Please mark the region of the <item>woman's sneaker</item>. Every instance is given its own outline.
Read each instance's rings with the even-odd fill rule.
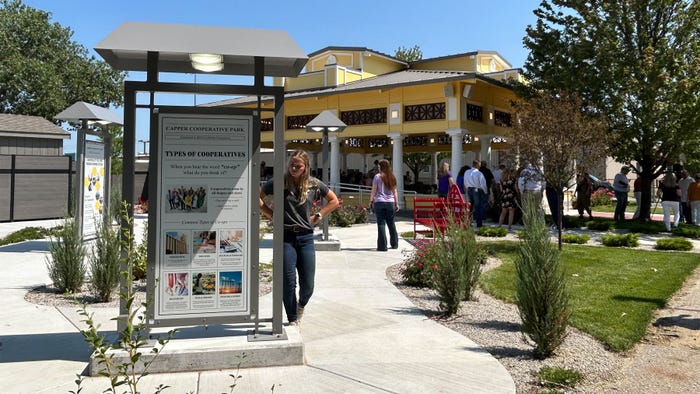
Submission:
[[[299,324],[301,322],[304,312],[304,307],[298,304],[297,307],[297,317],[296,322]]]

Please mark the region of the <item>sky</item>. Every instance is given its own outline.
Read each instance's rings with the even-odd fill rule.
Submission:
[[[356,0],[347,2],[271,0],[139,0],[104,1],[94,0],[23,0],[24,4],[51,13],[51,21],[74,31],[73,40],[89,49],[92,54],[101,59],[92,48],[124,22],[134,21],[281,30],[286,31],[302,50],[307,54],[329,46],[343,46],[364,47],[391,55],[400,47],[411,48],[416,45],[420,47],[424,59],[480,50],[495,50],[515,68],[522,67],[528,54],[522,43],[526,27],[537,22],[533,12],[541,0],[437,0],[410,2],[393,0]],[[149,138],[145,126],[139,127],[137,118],[137,141]],[[70,141],[64,142],[65,153],[75,152],[75,132]],[[140,76],[131,73],[127,80],[142,80]],[[193,74],[181,77],[188,82],[193,82]],[[191,96],[177,99],[191,102],[196,100]],[[137,151],[143,151],[143,144],[137,142]],[[121,115],[121,107],[114,111]]]

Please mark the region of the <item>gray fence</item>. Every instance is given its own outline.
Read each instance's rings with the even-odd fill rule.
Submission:
[[[72,185],[72,178],[73,162],[71,157],[65,156],[42,156],[0,155],[0,203],[0,222],[61,218],[68,214]]]

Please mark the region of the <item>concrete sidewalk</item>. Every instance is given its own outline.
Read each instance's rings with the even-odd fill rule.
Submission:
[[[413,248],[402,239],[398,250],[375,252],[376,225],[366,224],[332,230],[333,235],[341,239],[341,252],[317,252],[316,291],[306,311],[300,333],[305,349],[305,365],[297,366],[242,369],[234,393],[270,393],[273,386],[276,393],[383,393],[434,392],[514,393],[515,385],[505,368],[494,358],[470,340],[427,318],[386,279],[386,268],[403,260],[402,250]],[[0,248],[0,295],[4,304],[0,314],[0,386],[5,393],[55,393],[76,390],[76,374],[84,374],[91,353],[78,330],[85,328],[74,308],[57,308],[34,305],[25,301],[24,296],[28,289],[50,282],[45,267],[46,241],[32,241]],[[153,374],[144,378],[139,386],[142,392],[150,392],[160,384],[170,386],[165,393],[226,393],[233,382],[233,370],[198,372]],[[117,308],[91,308],[103,329],[113,335],[117,325],[108,319],[117,315]],[[100,393],[109,386],[106,379],[85,377],[83,393]],[[271,305],[271,294],[261,298],[261,316],[267,318]],[[260,260],[266,262],[272,259],[271,248],[260,249]],[[398,222],[399,232],[413,230],[411,222]],[[292,327],[285,327],[291,336],[300,334]]]

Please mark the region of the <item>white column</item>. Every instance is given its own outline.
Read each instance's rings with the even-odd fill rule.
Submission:
[[[431,163],[430,179],[431,179],[429,184],[437,184],[438,164],[438,152],[432,152]]]
[[[339,193],[340,173],[339,165],[340,157],[340,139],[336,136],[328,136],[331,148],[330,155],[330,185],[334,191],[334,192]]]
[[[451,172],[453,176],[453,179],[456,179],[456,175],[462,166],[462,148],[463,138],[467,131],[464,129],[449,129],[444,132],[451,136]]]
[[[480,152],[481,161],[486,161],[489,167],[493,169],[493,164],[491,160],[491,139],[495,136],[487,134],[485,135],[479,135],[479,140],[481,148],[481,154]]]
[[[391,132],[386,135],[392,140],[392,169],[397,181],[398,201],[400,208],[405,208],[404,199],[404,185],[402,169],[403,171],[403,142],[404,136],[399,133],[401,132]]]

